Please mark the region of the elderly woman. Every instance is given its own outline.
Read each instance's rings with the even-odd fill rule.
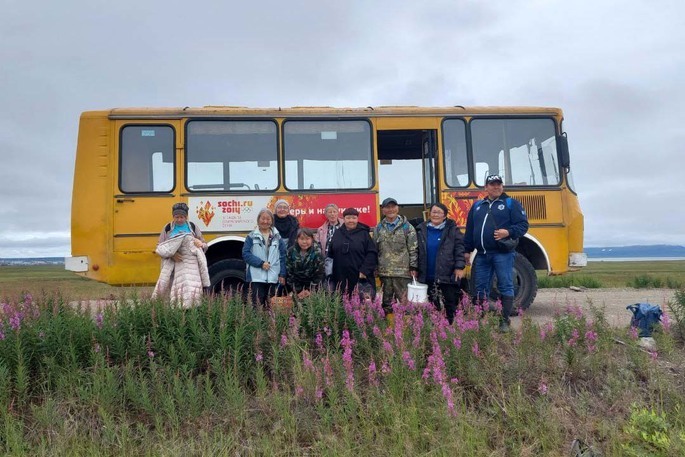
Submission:
[[[318,243],[315,242],[313,230],[306,228],[299,228],[296,240],[296,245],[289,249],[286,256],[286,264],[287,276],[286,281],[289,287],[296,293],[299,298],[303,298],[309,295],[311,290],[319,286],[324,278],[324,261]]]
[[[278,284],[285,285],[286,267],[285,260],[286,250],[285,242],[274,225],[274,216],[268,209],[264,208],[257,214],[257,227],[246,237],[242,252],[243,259],[246,263],[246,281],[249,285],[251,301],[255,307],[259,305],[266,307],[270,297],[274,295]]]
[[[325,212],[326,221],[317,229],[316,236],[316,240],[320,245],[325,261],[325,275],[328,282],[332,273],[332,259],[326,255],[328,255],[328,248],[329,242],[336,230],[344,224],[344,219],[339,217],[339,209],[337,205],[333,203],[329,203],[325,208],[324,212]]]
[[[368,226],[358,221],[359,212],[353,208],[348,208],[343,212],[344,223],[333,235],[328,245],[328,257],[333,258],[332,278],[335,288],[346,294],[352,293],[359,284],[371,297],[375,296],[375,283],[374,274],[378,262],[376,245],[370,236]]]
[[[299,226],[299,222],[294,216],[290,215],[290,205],[285,199],[279,199],[274,206],[275,210],[275,216],[274,225],[280,235],[287,243],[287,248],[292,247],[295,243]]]
[[[166,225],[160,234],[158,245],[155,252],[162,257],[162,266],[159,278],[153,292],[153,298],[163,295],[169,291],[171,303],[178,303],[185,308],[198,304],[204,288],[209,287],[210,283],[206,259],[204,253],[207,247],[200,231],[193,223],[188,221],[188,206],[184,203],[175,203],[172,208],[173,221]]]
[[[446,206],[440,203],[435,203],[430,207],[429,220],[422,223],[416,229],[418,241],[419,269],[418,279],[428,285],[429,300],[440,310],[443,300],[449,324],[453,322],[460,294],[460,284],[464,274],[465,265],[463,236],[455,221],[447,218],[448,210]]]
[[[316,238],[321,247],[322,252],[326,255],[328,243],[337,229],[341,227],[344,222],[344,219],[339,217],[339,209],[337,205],[333,203],[329,203],[325,208],[324,212],[325,212],[326,221],[317,229]]]

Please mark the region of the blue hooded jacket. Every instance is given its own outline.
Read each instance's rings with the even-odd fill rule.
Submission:
[[[474,248],[481,254],[489,252],[499,252],[496,240],[494,238],[494,231],[499,228],[508,230],[512,239],[517,239],[521,237],[528,231],[529,223],[524,209],[519,201],[503,193],[499,198],[491,202],[488,198],[475,202],[469,211],[464,239],[465,252],[472,252]]]

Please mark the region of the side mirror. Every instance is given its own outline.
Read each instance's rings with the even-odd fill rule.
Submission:
[[[569,153],[568,140],[566,135],[567,134],[563,133],[557,137],[557,141],[559,148],[560,166],[563,168],[570,168],[570,157]]]

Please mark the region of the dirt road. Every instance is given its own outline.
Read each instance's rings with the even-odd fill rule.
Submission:
[[[627,305],[643,302],[659,305],[666,311],[668,311],[666,303],[674,298],[674,291],[670,289],[647,289],[615,288],[589,289],[577,292],[566,288],[562,289],[539,289],[535,301],[526,313],[536,322],[543,323],[553,320],[555,313],[559,309],[563,310],[567,305],[578,305],[588,313],[592,304],[596,307],[604,308],[607,320],[610,325],[621,327],[629,324],[632,313],[625,309]],[[513,325],[518,328],[521,319],[513,319]]]

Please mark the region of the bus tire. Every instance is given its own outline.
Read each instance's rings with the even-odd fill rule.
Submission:
[[[219,293],[231,291],[237,291],[241,290],[245,282],[245,276],[246,266],[245,262],[239,259],[225,259],[212,264],[209,268],[210,284],[210,288],[213,293]]]
[[[526,310],[531,306],[537,294],[537,276],[534,268],[528,259],[519,253],[517,253],[514,264],[514,270],[513,275],[515,291],[514,308]]]
[[[529,260],[517,252],[514,262],[513,273],[514,290],[515,294],[514,301],[514,309],[521,309],[526,310],[531,306],[537,294],[537,278],[535,270]],[[471,276],[468,289],[472,297],[476,297],[475,280],[475,269],[471,268]],[[491,299],[496,301],[500,298],[500,294],[497,288],[497,280],[494,276],[490,297]]]

